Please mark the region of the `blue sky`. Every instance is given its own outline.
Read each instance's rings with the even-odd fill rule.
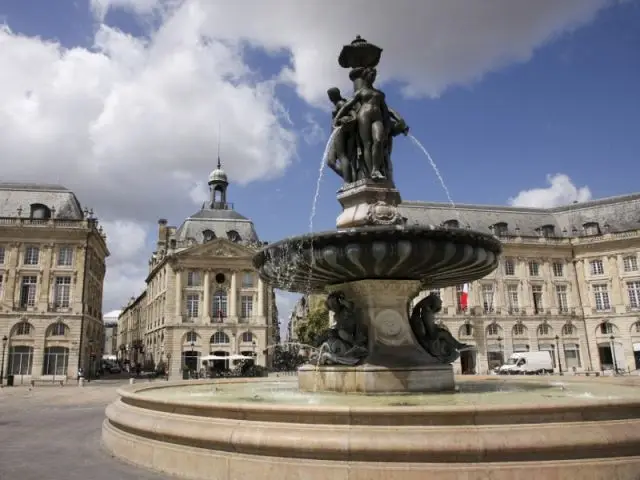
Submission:
[[[594,198],[639,191],[640,100],[640,1],[613,2],[576,28],[554,34],[552,39],[531,46],[531,58],[502,62],[498,67],[478,72],[476,81],[453,82],[438,95],[409,98],[401,93],[407,78],[388,78],[382,85],[390,104],[406,118],[412,133],[425,145],[437,163],[456,203],[506,204],[521,191],[548,187],[546,175],[566,174],[577,187],[587,186]],[[262,239],[271,241],[309,231],[309,217],[329,122],[328,112],[309,102],[295,85],[281,83],[273,91],[290,117],[289,129],[297,136],[294,160],[274,178],[243,183],[233,165],[236,161],[225,142],[225,111],[222,122],[222,161],[233,177],[228,197],[240,212],[253,219]],[[5,0],[0,3],[0,22],[8,25],[13,34],[59,42],[61,48],[81,47],[94,51],[94,36],[101,23],[86,0],[58,0],[54,9],[50,0]],[[447,201],[445,195],[426,159],[408,139],[401,138],[394,145],[395,180],[405,200]],[[169,193],[181,201],[149,202],[143,211],[149,224],[144,226],[146,237],[137,260],[143,269],[153,244],[153,224],[157,218],[168,216],[173,225],[198,208],[187,199],[188,193],[182,184]],[[240,51],[243,62],[251,67],[256,82],[273,79],[294,60],[287,48],[263,48],[254,42]],[[324,172],[313,230],[333,229],[340,208],[334,196],[341,183],[331,171]],[[148,37],[163,20],[147,16],[143,18],[126,10],[110,9],[102,23],[136,37]],[[302,137],[310,118],[324,129],[324,137],[310,143]],[[215,150],[211,148],[209,167],[201,161],[189,173],[204,180],[215,164]],[[98,211],[107,200],[87,192],[80,200],[93,203]],[[330,47],[336,54],[351,38],[335,37]],[[108,297],[106,308],[116,308],[118,293]],[[393,55],[385,50],[380,71],[393,62],[384,55]],[[85,192],[79,180],[70,180],[72,188]],[[201,125],[216,135],[216,124]],[[109,221],[118,222],[117,212],[107,214]],[[29,177],[16,169],[16,180]],[[333,71],[327,78],[326,88],[332,86]]]

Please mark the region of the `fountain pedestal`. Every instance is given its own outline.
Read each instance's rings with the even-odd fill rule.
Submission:
[[[410,299],[420,291],[420,282],[413,280],[363,280],[329,286],[328,291],[340,290],[356,307],[361,321],[368,331],[368,355],[361,365],[353,366],[324,366],[304,365],[298,372],[299,388],[304,391],[328,391],[346,393],[401,393],[450,391],[454,389],[453,367],[449,364],[443,364],[426,352],[417,342],[411,329],[408,316]]]
[[[398,210],[398,206],[401,202],[400,193],[391,182],[384,181],[380,182],[367,179],[363,179],[343,186],[338,192],[337,198],[343,208],[343,212],[337,217],[337,228],[351,228],[364,226],[387,225],[402,225],[406,222]]]

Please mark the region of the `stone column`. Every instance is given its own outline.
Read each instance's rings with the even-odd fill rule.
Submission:
[[[232,272],[231,279],[228,297],[229,303],[229,310],[228,315],[231,319],[237,317],[237,272]]]
[[[255,312],[253,316],[256,316],[260,318],[264,317],[264,284],[262,279],[258,278],[257,286],[258,290],[257,295],[257,315]]]
[[[178,323],[180,323],[182,319],[182,270],[176,270],[175,275],[176,273],[175,286],[176,290],[175,291],[175,314],[178,319]]]
[[[614,255],[606,257],[608,264],[605,268],[605,270],[611,280],[611,297],[610,299],[612,311],[620,313],[625,313],[626,311],[625,303],[622,288],[622,283],[620,276],[620,271],[618,267],[618,256]]]
[[[210,323],[211,319],[211,296],[210,271],[206,270],[204,273],[203,284],[204,293],[203,294],[203,302],[204,304],[202,310],[202,323]]]

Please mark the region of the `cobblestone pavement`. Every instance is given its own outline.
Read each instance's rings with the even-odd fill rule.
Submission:
[[[100,439],[105,407],[117,397],[116,388],[128,382],[107,380],[93,382],[83,388],[75,386],[58,387],[54,386],[18,387],[0,389],[0,480],[161,480],[171,478],[126,464],[110,456],[101,446]]]

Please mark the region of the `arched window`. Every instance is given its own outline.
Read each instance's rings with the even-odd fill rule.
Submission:
[[[6,372],[7,374],[20,375],[32,375],[33,353],[33,347],[29,346],[11,346],[9,349],[7,363],[8,361],[8,368]]]
[[[554,237],[555,235],[555,229],[554,225],[547,224],[540,227],[538,230],[541,235],[542,236],[546,238]]]
[[[538,336],[548,336],[552,335],[552,328],[547,324],[544,323],[538,326],[537,332]]]
[[[213,344],[226,344],[230,343],[230,341],[229,337],[226,333],[219,331],[215,333],[211,336],[210,343]]]
[[[29,323],[25,321],[19,323],[15,326],[14,335],[19,336],[32,334],[33,328],[33,326]]]
[[[253,336],[252,332],[248,331],[247,331],[242,334],[242,342],[245,343],[251,343],[253,340]]]
[[[583,226],[585,235],[596,235],[600,234],[600,228],[598,223],[596,222],[586,222]]]
[[[631,332],[632,334],[637,333],[635,334],[640,334],[640,321],[636,321],[631,327]]]
[[[203,234],[203,238],[204,242],[208,242],[216,238],[216,236],[214,232],[211,230],[207,229],[202,232]]]
[[[51,218],[51,211],[48,206],[39,203],[31,204],[30,217],[37,220],[47,220]]]
[[[55,322],[57,323],[52,324],[49,328],[46,335],[47,337],[52,336],[62,336],[66,335],[67,327],[64,323],[60,322]]]
[[[443,221],[443,226],[447,228],[460,228],[459,221],[455,219],[451,219],[444,222]]]
[[[615,334],[617,329],[612,323],[608,322],[602,322],[599,326],[599,332],[600,334],[605,335]]]
[[[501,328],[497,323],[493,323],[489,325],[488,324],[486,331],[488,336],[496,336],[500,335]]]
[[[187,333],[186,338],[186,343],[196,343],[198,340],[198,336],[196,332],[192,331],[191,331]]]
[[[519,323],[514,325],[513,330],[513,335],[516,336],[522,336],[526,335],[527,331],[526,326],[522,324]]]
[[[562,335],[565,336],[573,336],[577,334],[577,330],[576,327],[571,324],[565,324],[562,328]]]
[[[469,323],[465,323],[460,327],[459,334],[460,337],[471,337],[473,334],[473,326]]]
[[[226,291],[222,290],[217,290],[214,294],[212,300],[212,318],[221,321],[222,319],[227,317],[228,297]]]
[[[498,222],[493,225],[493,231],[494,235],[499,236],[504,236],[508,235],[508,224],[504,222]]]
[[[227,233],[227,237],[230,241],[235,242],[240,242],[242,239],[239,233],[235,230],[229,230]]]

